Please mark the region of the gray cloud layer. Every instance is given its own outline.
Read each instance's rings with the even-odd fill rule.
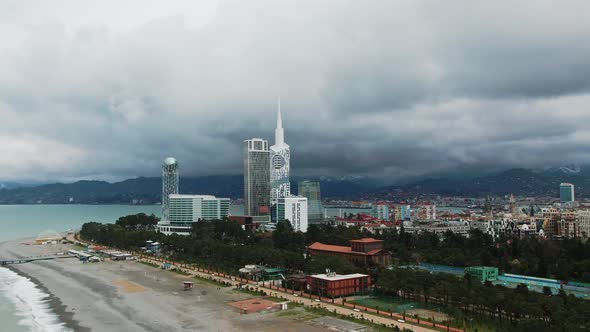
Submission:
[[[369,175],[396,178],[459,169],[550,165],[589,161],[590,122],[590,26],[588,1],[512,1],[508,2],[438,1],[272,0],[250,1],[125,1],[52,1],[50,6],[27,0],[0,0],[0,154],[0,179],[56,180],[86,178],[116,178],[158,174],[161,160],[171,154],[181,161],[184,174],[198,175],[241,172],[241,140],[252,137],[273,138],[277,96],[281,95],[287,142],[292,146],[294,173],[322,175]]]

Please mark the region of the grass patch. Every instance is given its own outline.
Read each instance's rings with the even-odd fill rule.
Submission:
[[[287,310],[278,312],[276,315],[279,317],[286,317],[291,320],[301,322],[307,321],[321,317],[316,314],[306,310],[302,305],[294,303],[289,303],[289,307]]]
[[[306,311],[315,315],[315,318],[323,316],[331,316],[340,319],[353,322],[369,327],[375,331],[380,332],[384,332],[397,331],[396,329],[379,324],[371,322],[370,320],[363,320],[348,316],[335,313],[335,312],[327,310],[327,309],[311,307],[305,307]]]
[[[286,301],[287,300],[283,299],[273,296],[267,295],[270,293],[266,290],[264,290],[256,291],[251,289],[243,288],[233,288],[233,291],[241,293],[250,295],[256,297],[262,297],[265,299],[267,299],[278,303]]]
[[[191,274],[175,268],[170,269],[169,271],[182,275],[186,276],[190,276]]]
[[[157,268],[160,268],[160,266],[156,264],[152,263],[139,260],[137,262],[144,265]]]
[[[230,287],[231,285],[224,282],[220,282],[214,279],[200,276],[199,275],[195,275],[194,278],[207,283],[214,285],[218,287]]]

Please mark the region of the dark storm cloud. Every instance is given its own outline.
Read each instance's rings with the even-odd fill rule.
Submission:
[[[369,175],[394,179],[456,169],[536,166],[589,161],[590,131],[585,124],[590,120],[590,44],[586,42],[590,27],[586,17],[590,3],[581,1],[516,1],[508,3],[461,1],[282,1],[162,2],[94,2],[58,1],[33,7],[28,1],[0,0],[0,153],[9,157],[0,161],[2,179],[32,179],[121,178],[139,175],[157,175],[162,158],[171,155],[178,158],[186,175],[241,173],[241,141],[255,136],[273,140],[277,98],[280,94],[287,141],[292,147],[292,162],[295,174],[324,175]]]

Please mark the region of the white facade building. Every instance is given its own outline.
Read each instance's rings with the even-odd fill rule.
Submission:
[[[308,204],[306,197],[294,196],[291,196],[278,199],[276,212],[278,221],[283,220],[289,220],[294,230],[297,231],[306,232],[308,227]]]
[[[590,211],[588,210],[579,210],[577,211],[576,212],[576,222],[578,223],[578,227],[580,235],[582,239],[586,239],[590,237]]]
[[[290,181],[289,177],[290,169],[290,146],[284,142],[284,131],[282,125],[282,121],[280,107],[280,99],[277,120],[277,126],[275,130],[275,144],[270,147],[270,165],[271,205],[276,204],[279,198],[281,198],[290,196]]]
[[[175,233],[181,235],[190,235],[193,223],[201,221],[212,220],[221,220],[228,216],[230,202],[230,198],[219,198],[209,195],[189,195],[173,194],[169,196],[169,211],[168,220],[164,220],[158,224],[158,230],[167,235]]]

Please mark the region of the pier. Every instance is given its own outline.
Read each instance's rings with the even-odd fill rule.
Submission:
[[[63,255],[57,256],[48,256],[26,257],[17,258],[5,259],[0,259],[0,266],[19,264],[22,264],[37,261],[41,261],[58,259],[67,258],[73,258],[76,256],[70,255]]]

